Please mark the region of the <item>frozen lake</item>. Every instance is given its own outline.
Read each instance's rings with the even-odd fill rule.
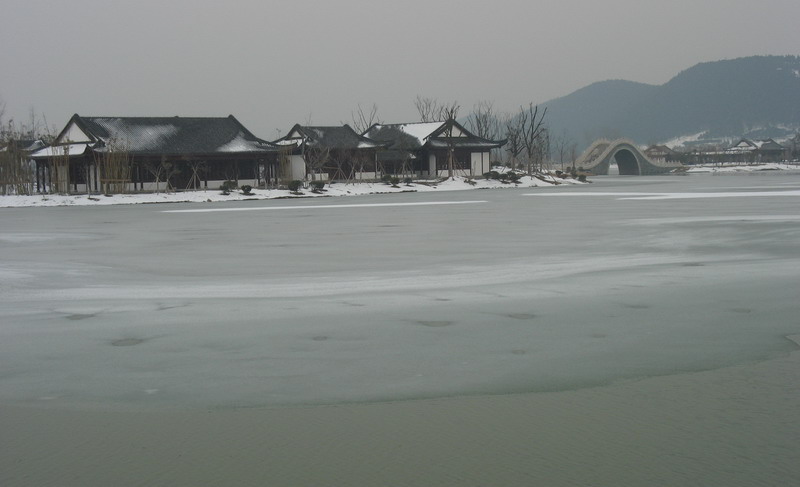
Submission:
[[[800,333],[798,293],[800,280],[800,176],[785,173],[728,176],[600,177],[585,186],[206,204],[0,209],[0,358],[0,402],[8,405],[116,409],[221,409],[264,406],[384,401],[431,397],[570,390],[630,379],[712,369],[775,358],[797,348],[785,336]]]

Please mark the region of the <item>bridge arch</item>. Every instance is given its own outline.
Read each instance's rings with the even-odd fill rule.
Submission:
[[[642,171],[640,167],[639,162],[634,154],[629,150],[624,148],[620,148],[614,153],[608,163],[612,161],[616,162],[620,175],[640,175]]]
[[[680,163],[670,162],[657,163],[651,160],[630,140],[622,139],[611,141],[603,139],[598,139],[576,160],[576,166],[598,175],[607,175],[611,162],[616,162],[620,175],[646,175],[666,173],[680,166]]]

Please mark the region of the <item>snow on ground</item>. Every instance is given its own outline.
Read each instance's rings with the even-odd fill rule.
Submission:
[[[110,196],[98,195],[59,195],[55,194],[39,195],[20,195],[0,196],[0,207],[86,206],[125,204],[235,201],[259,199],[296,198],[330,196],[351,196],[372,194],[411,192],[433,192],[476,189],[551,186],[555,184],[583,184],[576,180],[549,177],[553,182],[544,181],[534,177],[522,176],[518,184],[504,184],[497,180],[473,179],[474,185],[470,184],[465,178],[455,178],[436,183],[414,183],[407,185],[402,183],[395,187],[382,183],[374,182],[334,183],[326,186],[324,192],[318,193],[311,192],[310,188],[301,190],[301,194],[296,195],[287,190],[271,189],[253,189],[251,195],[245,195],[239,190],[226,195],[217,189],[164,193],[119,194]]]
[[[466,178],[458,177],[435,183],[414,182],[410,186],[402,183],[395,187],[379,182],[366,182],[336,183],[326,186],[324,192],[314,193],[308,188],[301,190],[301,194],[292,194],[289,190],[269,189],[253,189],[251,195],[245,195],[238,190],[227,195],[216,189],[163,193],[120,194],[111,196],[82,194],[78,195],[10,195],[0,196],[0,207],[88,206],[155,203],[198,202],[211,202],[292,198],[324,197],[410,192],[435,192],[461,190],[525,187],[548,187],[558,184],[585,184],[573,179],[563,179],[550,176],[542,176],[545,180],[534,177],[522,176],[517,184],[477,178],[471,180],[474,185]],[[730,163],[687,166],[685,172],[690,174],[711,173],[738,173],[768,171],[800,171],[800,163],[770,163],[747,165]]]
[[[764,171],[787,170],[800,170],[800,163],[772,163],[752,164],[746,165],[734,163],[708,164],[689,166],[686,172],[691,174],[696,173],[730,173],[753,172]]]

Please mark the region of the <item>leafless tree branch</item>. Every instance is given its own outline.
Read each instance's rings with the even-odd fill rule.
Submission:
[[[362,134],[373,125],[377,123],[382,123],[377,114],[378,110],[377,104],[373,103],[369,111],[365,111],[360,104],[355,111],[351,112],[352,124],[353,129],[360,134]]]

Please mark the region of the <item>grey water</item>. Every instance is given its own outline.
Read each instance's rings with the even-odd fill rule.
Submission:
[[[777,357],[797,347],[784,337],[799,333],[800,239],[800,176],[788,173],[721,176],[597,177],[588,185],[314,199],[192,204],[0,209],[0,400],[3,404],[115,409],[225,408],[382,401],[451,396],[573,390],[639,378],[713,369]],[[467,202],[459,205],[370,206],[379,204]],[[165,212],[169,210],[249,209],[249,211]]]

